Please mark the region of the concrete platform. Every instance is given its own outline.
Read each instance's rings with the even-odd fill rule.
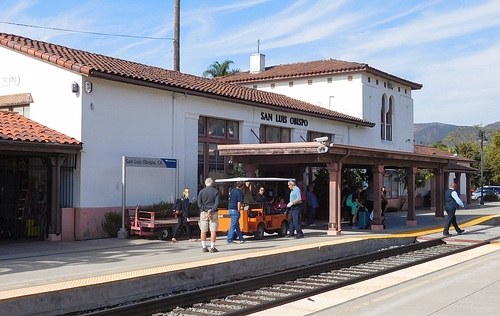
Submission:
[[[398,244],[412,243],[416,238],[442,234],[444,220],[434,221],[434,212],[427,210],[418,210],[416,226],[406,226],[406,212],[387,213],[387,229],[383,231],[353,230],[348,226],[343,226],[342,236],[331,236],[326,234],[326,224],[304,229],[306,239],[283,239],[275,235],[270,235],[261,240],[254,240],[250,237],[245,245],[226,245],[226,236],[220,236],[216,245],[220,253],[202,253],[200,241],[193,243],[181,238],[177,244],[163,241],[134,238],[126,239],[107,239],[67,242],[0,243],[0,309],[8,314],[33,315],[55,315],[117,303],[124,299],[135,300],[180,290],[227,281],[236,277],[244,277],[281,270],[315,261],[348,256]],[[479,240],[481,226],[500,224],[500,203],[487,203],[484,207],[459,210],[457,216],[460,226],[475,234],[472,239]]]
[[[448,243],[457,244],[480,243],[485,241],[489,241],[491,243],[500,243],[500,227],[492,227],[488,225],[475,225],[473,226],[469,226],[462,235],[453,235],[444,239]],[[429,235],[425,235],[417,237],[417,241],[421,241],[437,239],[443,238],[443,234],[442,233],[434,233]]]

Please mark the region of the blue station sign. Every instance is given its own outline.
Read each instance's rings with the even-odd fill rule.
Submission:
[[[157,158],[135,157],[125,157],[125,167],[141,167],[164,168],[177,168],[177,159],[161,158]]]

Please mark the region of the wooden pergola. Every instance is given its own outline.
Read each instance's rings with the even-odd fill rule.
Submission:
[[[278,167],[286,166],[304,171],[306,167],[326,167],[330,173],[329,186],[329,220],[327,233],[331,235],[341,235],[341,176],[343,167],[370,169],[373,175],[373,186],[374,192],[380,192],[383,184],[383,174],[385,169],[406,169],[408,176],[408,208],[407,225],[416,225],[415,200],[415,176],[418,169],[431,169],[435,175],[431,185],[431,209],[435,210],[435,219],[442,219],[444,215],[444,192],[449,184],[446,180],[450,173],[454,172],[458,182],[462,173],[466,173],[466,182],[467,192],[470,192],[470,174],[478,171],[470,166],[472,160],[438,150],[434,151],[420,150],[424,153],[419,153],[415,145],[415,153],[385,150],[363,147],[330,143],[306,142],[302,143],[280,143],[225,145],[218,145],[219,155],[229,156],[234,163],[242,163],[247,177],[254,177],[257,169],[261,166]],[[374,218],[371,226],[371,230],[383,230],[381,212],[381,199],[380,194],[374,194]],[[470,203],[470,194],[467,194],[467,203]]]

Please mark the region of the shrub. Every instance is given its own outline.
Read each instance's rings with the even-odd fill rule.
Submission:
[[[489,193],[485,195],[484,196],[484,201],[492,202],[496,202],[500,200],[497,194],[493,193]]]
[[[156,212],[156,217],[159,218],[164,218],[173,216],[173,210],[172,212],[173,207],[173,203],[166,202],[162,201],[159,202],[152,205],[152,211]]]
[[[122,217],[121,213],[113,212],[109,212],[104,214],[105,219],[102,225],[103,230],[111,237],[117,237],[117,233],[120,228],[121,228],[122,222]]]
[[[390,206],[386,208],[385,212],[398,212],[399,210],[398,208],[393,206]]]

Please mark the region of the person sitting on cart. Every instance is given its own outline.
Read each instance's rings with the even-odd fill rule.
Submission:
[[[191,192],[189,188],[185,188],[182,195],[176,202],[174,211],[177,212],[176,215],[178,222],[173,234],[172,240],[173,244],[178,242],[176,238],[177,234],[183,223],[185,224],[186,232],[190,242],[198,241],[192,238],[189,220],[189,207],[194,200],[194,198],[190,202],[189,197]]]
[[[266,199],[264,195],[265,191],[265,188],[260,186],[259,191],[256,196],[255,201],[261,203],[265,203],[266,201]]]
[[[240,181],[241,182],[237,182],[236,187],[231,190],[230,192],[228,206],[228,211],[231,218],[231,223],[228,231],[227,244],[237,244],[233,239],[234,234],[235,230],[238,236],[240,243],[245,243],[246,241],[243,236],[241,231],[239,222],[240,216],[240,210],[242,209],[243,195],[242,190],[244,186],[244,182]]]
[[[277,207],[279,211],[283,211],[286,210],[287,205],[284,198],[282,197],[279,198],[279,204],[278,202]]]
[[[261,204],[264,211],[266,215],[270,215],[272,213],[271,210],[271,206],[267,201],[266,197],[264,196],[265,192],[265,188],[264,187],[260,187],[259,191],[256,196],[255,201]]]

